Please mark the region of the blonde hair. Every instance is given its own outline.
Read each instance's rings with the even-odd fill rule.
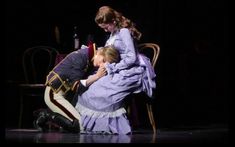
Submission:
[[[96,23],[99,24],[106,23],[104,24],[113,23],[115,22],[117,27],[120,29],[121,28],[128,28],[130,31],[133,38],[139,40],[141,38],[142,34],[142,33],[137,30],[134,23],[132,21],[125,17],[120,13],[108,6],[104,6],[100,7],[96,15],[95,20]]]
[[[117,50],[112,46],[105,46],[107,47],[102,47],[99,49],[98,49],[97,53],[103,56],[104,56],[104,58],[105,62],[114,63],[114,62],[116,63],[120,61],[120,58],[118,50]]]

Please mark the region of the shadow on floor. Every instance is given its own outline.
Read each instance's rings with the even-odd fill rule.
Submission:
[[[223,126],[212,126],[208,127],[202,126],[198,127],[173,128],[175,129],[166,128],[158,129],[157,133],[153,134],[151,130],[136,130],[130,135],[109,135],[81,134],[77,134],[58,132],[51,132],[43,133],[38,131],[34,129],[5,129],[5,142],[8,143],[219,143],[228,144],[228,128]]]

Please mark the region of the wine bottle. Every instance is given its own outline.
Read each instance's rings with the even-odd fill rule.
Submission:
[[[76,25],[74,28],[74,37],[73,35],[74,43],[74,50],[78,50],[79,48],[80,43],[79,45],[80,42],[78,34],[78,30]]]

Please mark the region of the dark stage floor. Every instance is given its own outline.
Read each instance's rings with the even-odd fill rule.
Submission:
[[[158,130],[157,134],[153,134],[150,130],[139,130],[133,131],[133,135],[102,135],[80,134],[75,134],[56,132],[41,133],[36,130],[32,129],[5,129],[5,142],[8,143],[219,143],[228,144],[229,140],[228,139],[228,131],[229,131],[227,127],[216,126],[210,127],[189,127],[169,129],[163,128]]]

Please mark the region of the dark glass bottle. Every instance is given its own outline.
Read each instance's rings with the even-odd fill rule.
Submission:
[[[80,44],[80,42],[78,34],[78,29],[76,25],[74,28],[74,37],[73,35],[74,43],[74,50],[78,50],[80,46],[79,42]]]

